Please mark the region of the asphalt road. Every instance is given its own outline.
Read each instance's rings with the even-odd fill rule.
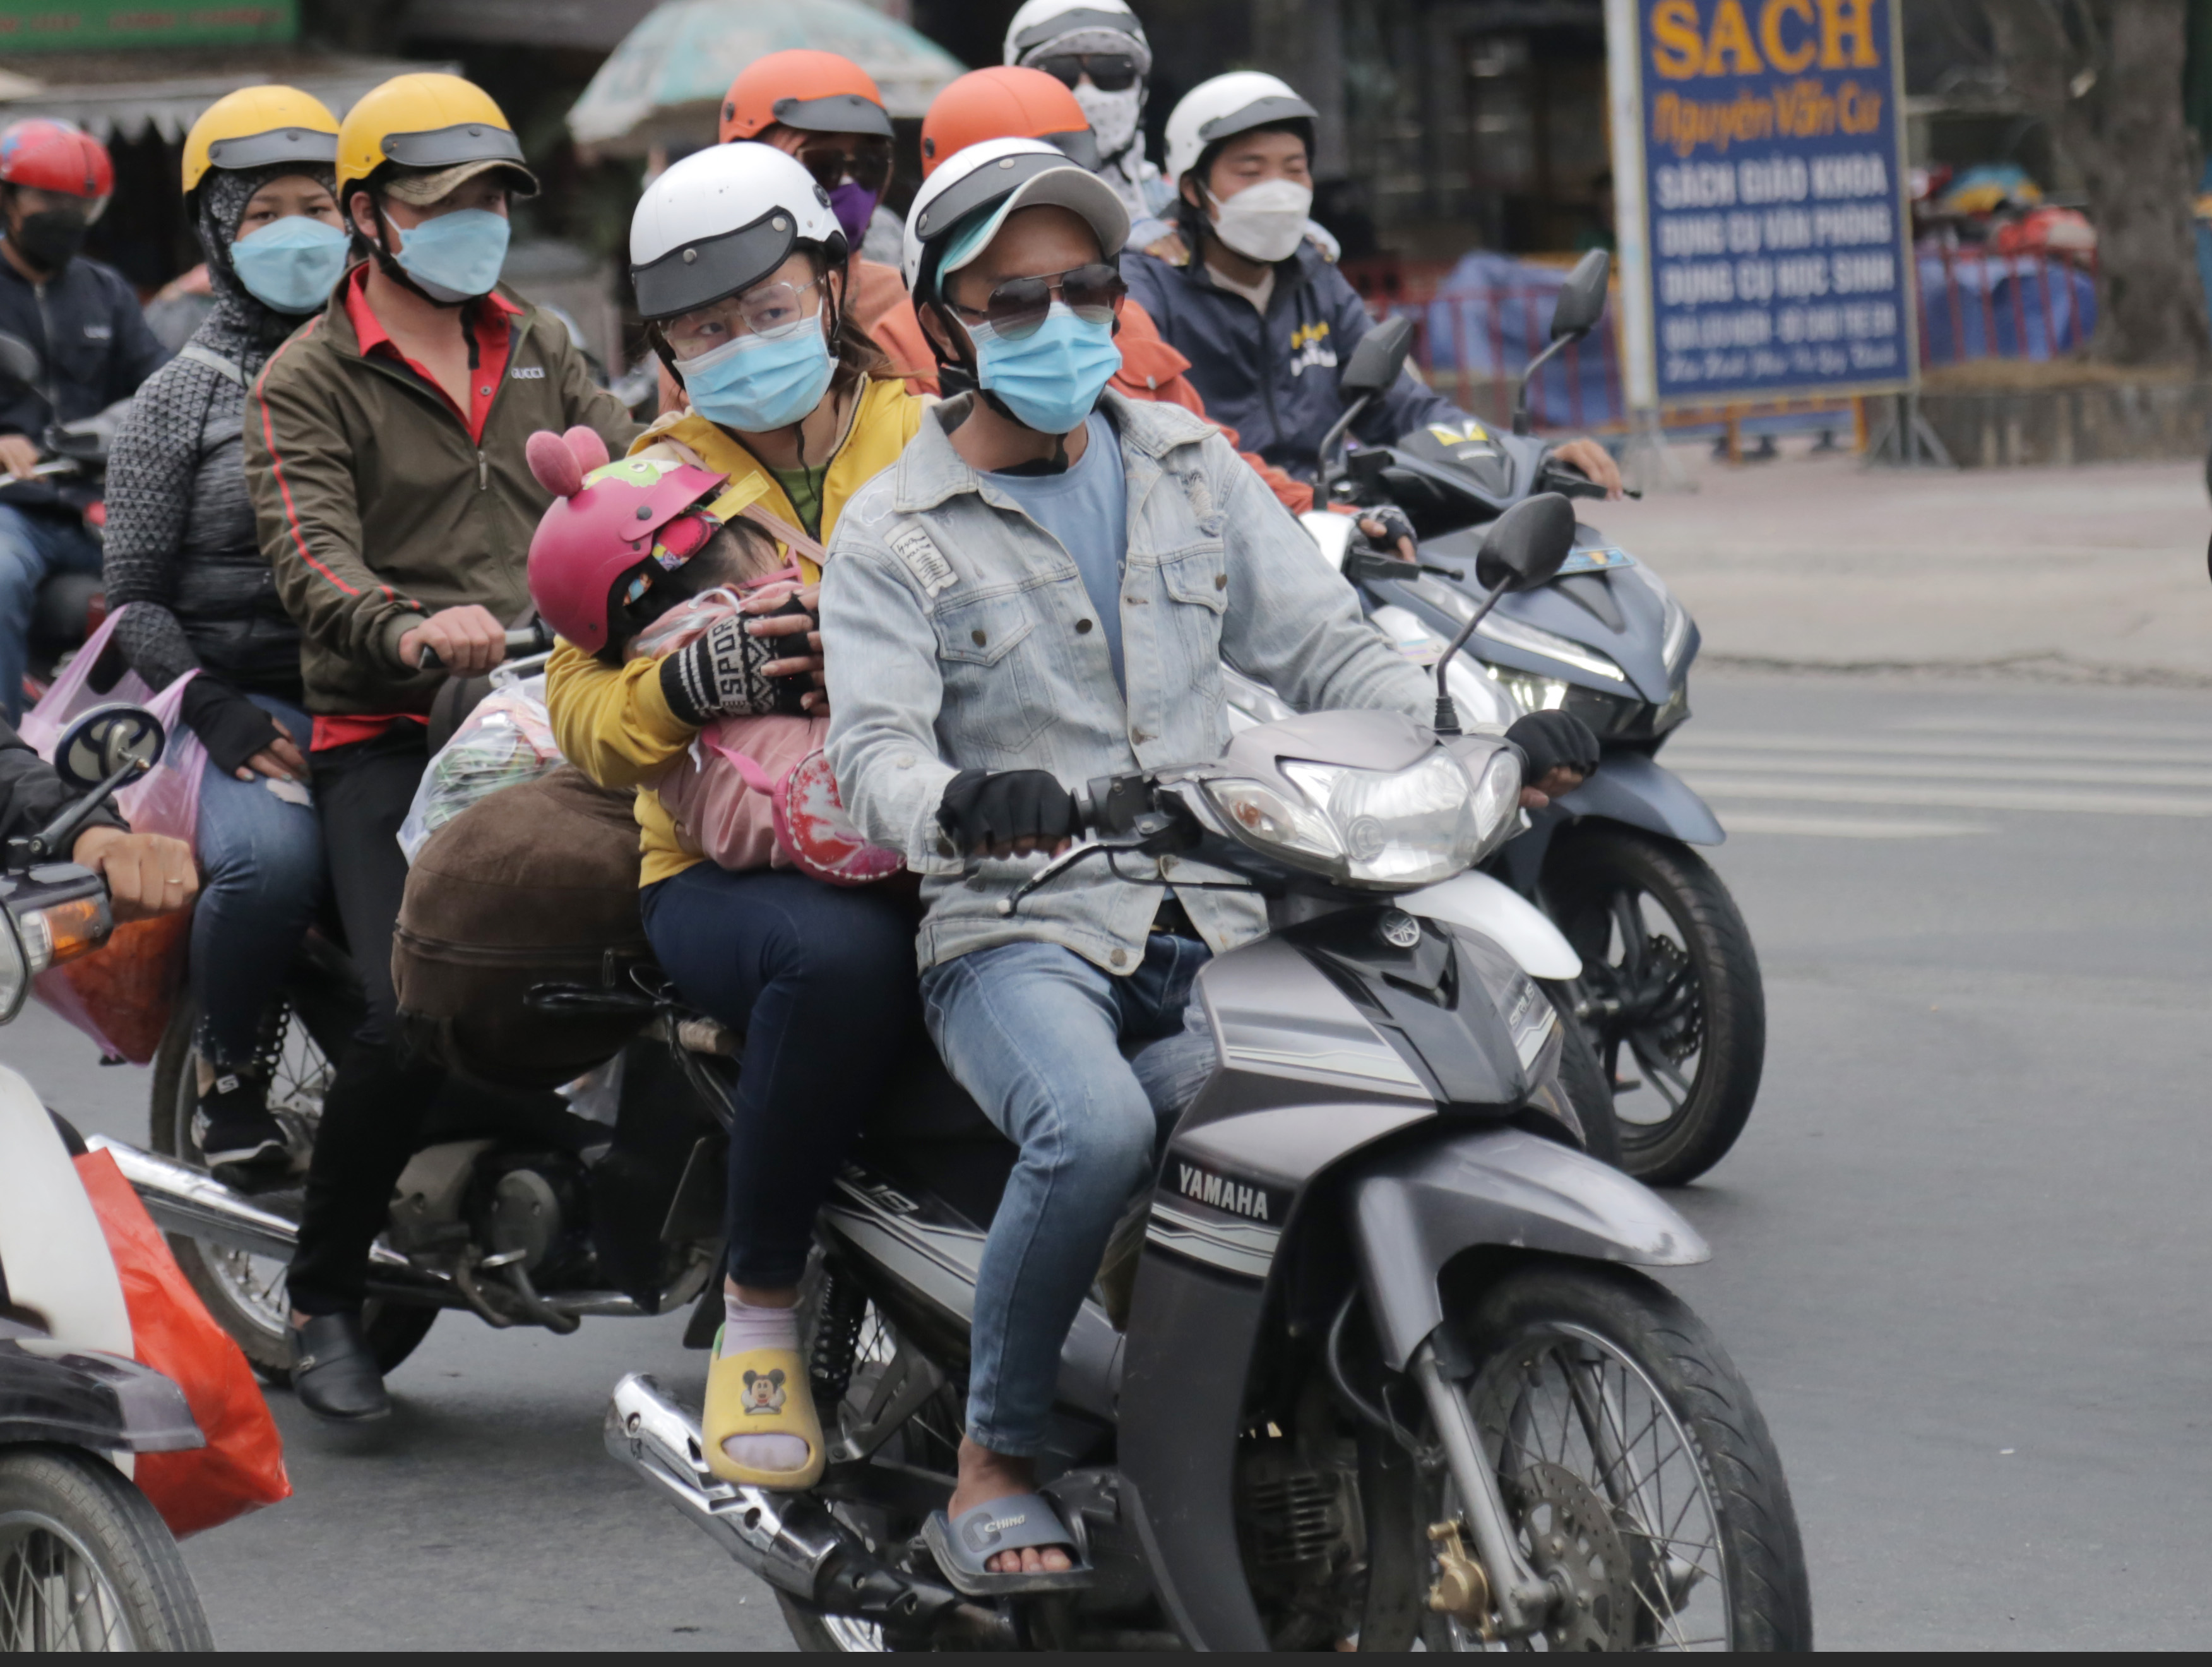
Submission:
[[[2212,1145],[2204,1136],[2212,958],[2212,692],[1713,674],[1693,684],[1694,719],[1672,757],[1711,795],[1735,837],[1715,855],[1760,945],[1771,1017],[1765,1092],[1739,1149],[1703,1183],[1675,1196],[1714,1243],[1715,1262],[1676,1279],[1755,1386],[1784,1457],[1807,1538],[1820,1642],[1828,1648],[2202,1648],[2212,1640],[2202,1549],[2212,1523]],[[696,1399],[704,1360],[679,1348],[680,1322],[592,1321],[571,1338],[490,1330],[449,1315],[393,1381],[400,1411],[372,1440],[334,1439],[276,1394],[296,1497],[186,1545],[222,1643],[262,1649],[783,1647],[787,1639],[769,1596],[601,1453],[598,1426],[606,1390],[623,1370],[648,1369]],[[143,1138],[144,1074],[99,1068],[72,1031],[34,1012],[6,1035],[0,1054],[87,1128]]]

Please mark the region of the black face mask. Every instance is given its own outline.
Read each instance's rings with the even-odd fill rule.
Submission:
[[[46,272],[58,272],[80,252],[88,232],[88,221],[81,209],[52,209],[24,215],[18,228],[10,234],[10,239],[29,261]]]

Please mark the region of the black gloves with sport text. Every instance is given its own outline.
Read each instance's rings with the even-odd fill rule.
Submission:
[[[790,638],[755,636],[746,630],[747,617],[730,616],[716,619],[699,638],[661,660],[659,674],[663,692],[677,717],[696,727],[718,715],[804,715],[803,698],[811,683],[804,676],[767,677],[763,667],[793,654]]]
[[[1562,710],[1544,710],[1525,715],[1509,727],[1505,738],[1519,747],[1528,760],[1523,780],[1528,787],[1538,787],[1553,770],[1564,767],[1587,777],[1598,769],[1601,746],[1595,733],[1583,720]]]
[[[937,812],[939,825],[962,855],[1002,850],[1018,839],[1032,838],[1045,850],[1061,839],[1079,831],[1073,798],[1051,773],[1034,769],[996,773],[971,769],[959,773],[947,786]]]

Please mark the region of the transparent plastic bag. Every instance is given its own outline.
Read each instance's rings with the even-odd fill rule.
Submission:
[[[540,673],[496,690],[481,703],[430,762],[397,837],[410,864],[432,834],[469,807],[503,788],[533,781],[549,774],[563,762],[546,709],[545,678]]]

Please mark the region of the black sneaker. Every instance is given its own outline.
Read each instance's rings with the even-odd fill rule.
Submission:
[[[266,1106],[266,1083],[242,1073],[225,1071],[200,1096],[193,1123],[194,1140],[212,1173],[234,1184],[267,1183],[287,1177],[292,1171],[291,1154],[282,1127]]]

